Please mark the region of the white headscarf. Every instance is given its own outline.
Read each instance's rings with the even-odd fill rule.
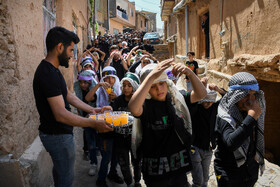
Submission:
[[[131,84],[133,88],[133,92],[134,92],[138,89],[140,82],[138,75],[134,73],[128,72],[127,72],[124,77],[121,81],[120,86],[122,91],[123,89],[123,82],[126,81],[130,82],[130,84]]]
[[[102,72],[102,77],[100,82],[104,82],[104,80],[105,78],[110,76],[115,78],[115,82],[113,86],[114,91],[118,97],[121,93],[120,85],[120,81],[116,74],[116,71],[114,67],[108,66],[104,68]],[[101,87],[97,90],[96,95],[97,93],[97,100],[96,104],[98,108],[99,107],[107,106],[111,103],[109,103],[109,99],[108,95],[106,91],[103,87]]]

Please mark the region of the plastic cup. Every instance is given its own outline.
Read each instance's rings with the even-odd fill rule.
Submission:
[[[112,92],[112,89],[111,88],[107,88],[106,91],[108,95]]]
[[[107,117],[105,118],[106,122],[107,122],[111,124],[112,124],[112,117]]]
[[[99,114],[98,116],[98,120],[104,120],[105,118],[104,114]]]
[[[113,126],[117,126],[120,125],[120,119],[118,115],[114,115],[113,114],[112,119]]]
[[[120,114],[120,124],[123,125],[127,124],[128,122],[128,115],[129,114],[124,113]]]
[[[110,110],[106,110],[105,112],[104,110],[104,115],[106,116],[110,115],[111,117],[111,111]]]
[[[94,120],[96,120],[96,115],[90,115],[90,118]]]

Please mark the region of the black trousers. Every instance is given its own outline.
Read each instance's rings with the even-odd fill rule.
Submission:
[[[130,167],[130,157],[129,152],[131,152],[131,136],[124,137],[123,135],[117,134],[116,133],[115,138],[116,152],[118,160],[122,173],[124,177],[124,180],[127,185],[131,184],[133,181],[132,173]],[[137,157],[137,159],[134,158],[132,154],[131,155],[131,159],[133,167],[134,173],[134,180],[135,182],[139,182],[141,179],[141,156]]]

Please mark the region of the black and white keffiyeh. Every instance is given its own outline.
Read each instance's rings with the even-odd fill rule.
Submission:
[[[218,116],[227,121],[231,125],[234,130],[241,124],[244,119],[236,104],[242,99],[248,95],[251,90],[256,90],[256,98],[261,108],[262,112],[257,121],[256,132],[256,158],[260,166],[261,174],[263,173],[265,167],[264,164],[264,120],[266,107],[264,95],[263,91],[259,90],[257,81],[253,75],[249,73],[245,72],[240,72],[233,75],[229,81],[229,90],[226,95],[222,99],[218,108]],[[238,149],[234,151],[234,155],[238,166],[239,167],[245,163],[247,158],[246,157],[248,150],[250,142],[250,137]]]

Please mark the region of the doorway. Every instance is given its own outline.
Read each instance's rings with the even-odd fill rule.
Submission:
[[[203,59],[209,59],[210,55],[210,45],[209,28],[209,23],[210,19],[209,12],[208,10],[199,15],[199,35],[199,53],[197,57]]]
[[[265,126],[264,132],[265,142],[265,147],[266,151],[265,158],[271,162],[280,165],[280,149],[279,145],[280,139],[279,133],[280,135],[280,118],[279,111],[280,101],[279,97],[280,83],[275,82],[261,81],[258,80],[260,88],[260,89],[264,91],[266,102]]]

